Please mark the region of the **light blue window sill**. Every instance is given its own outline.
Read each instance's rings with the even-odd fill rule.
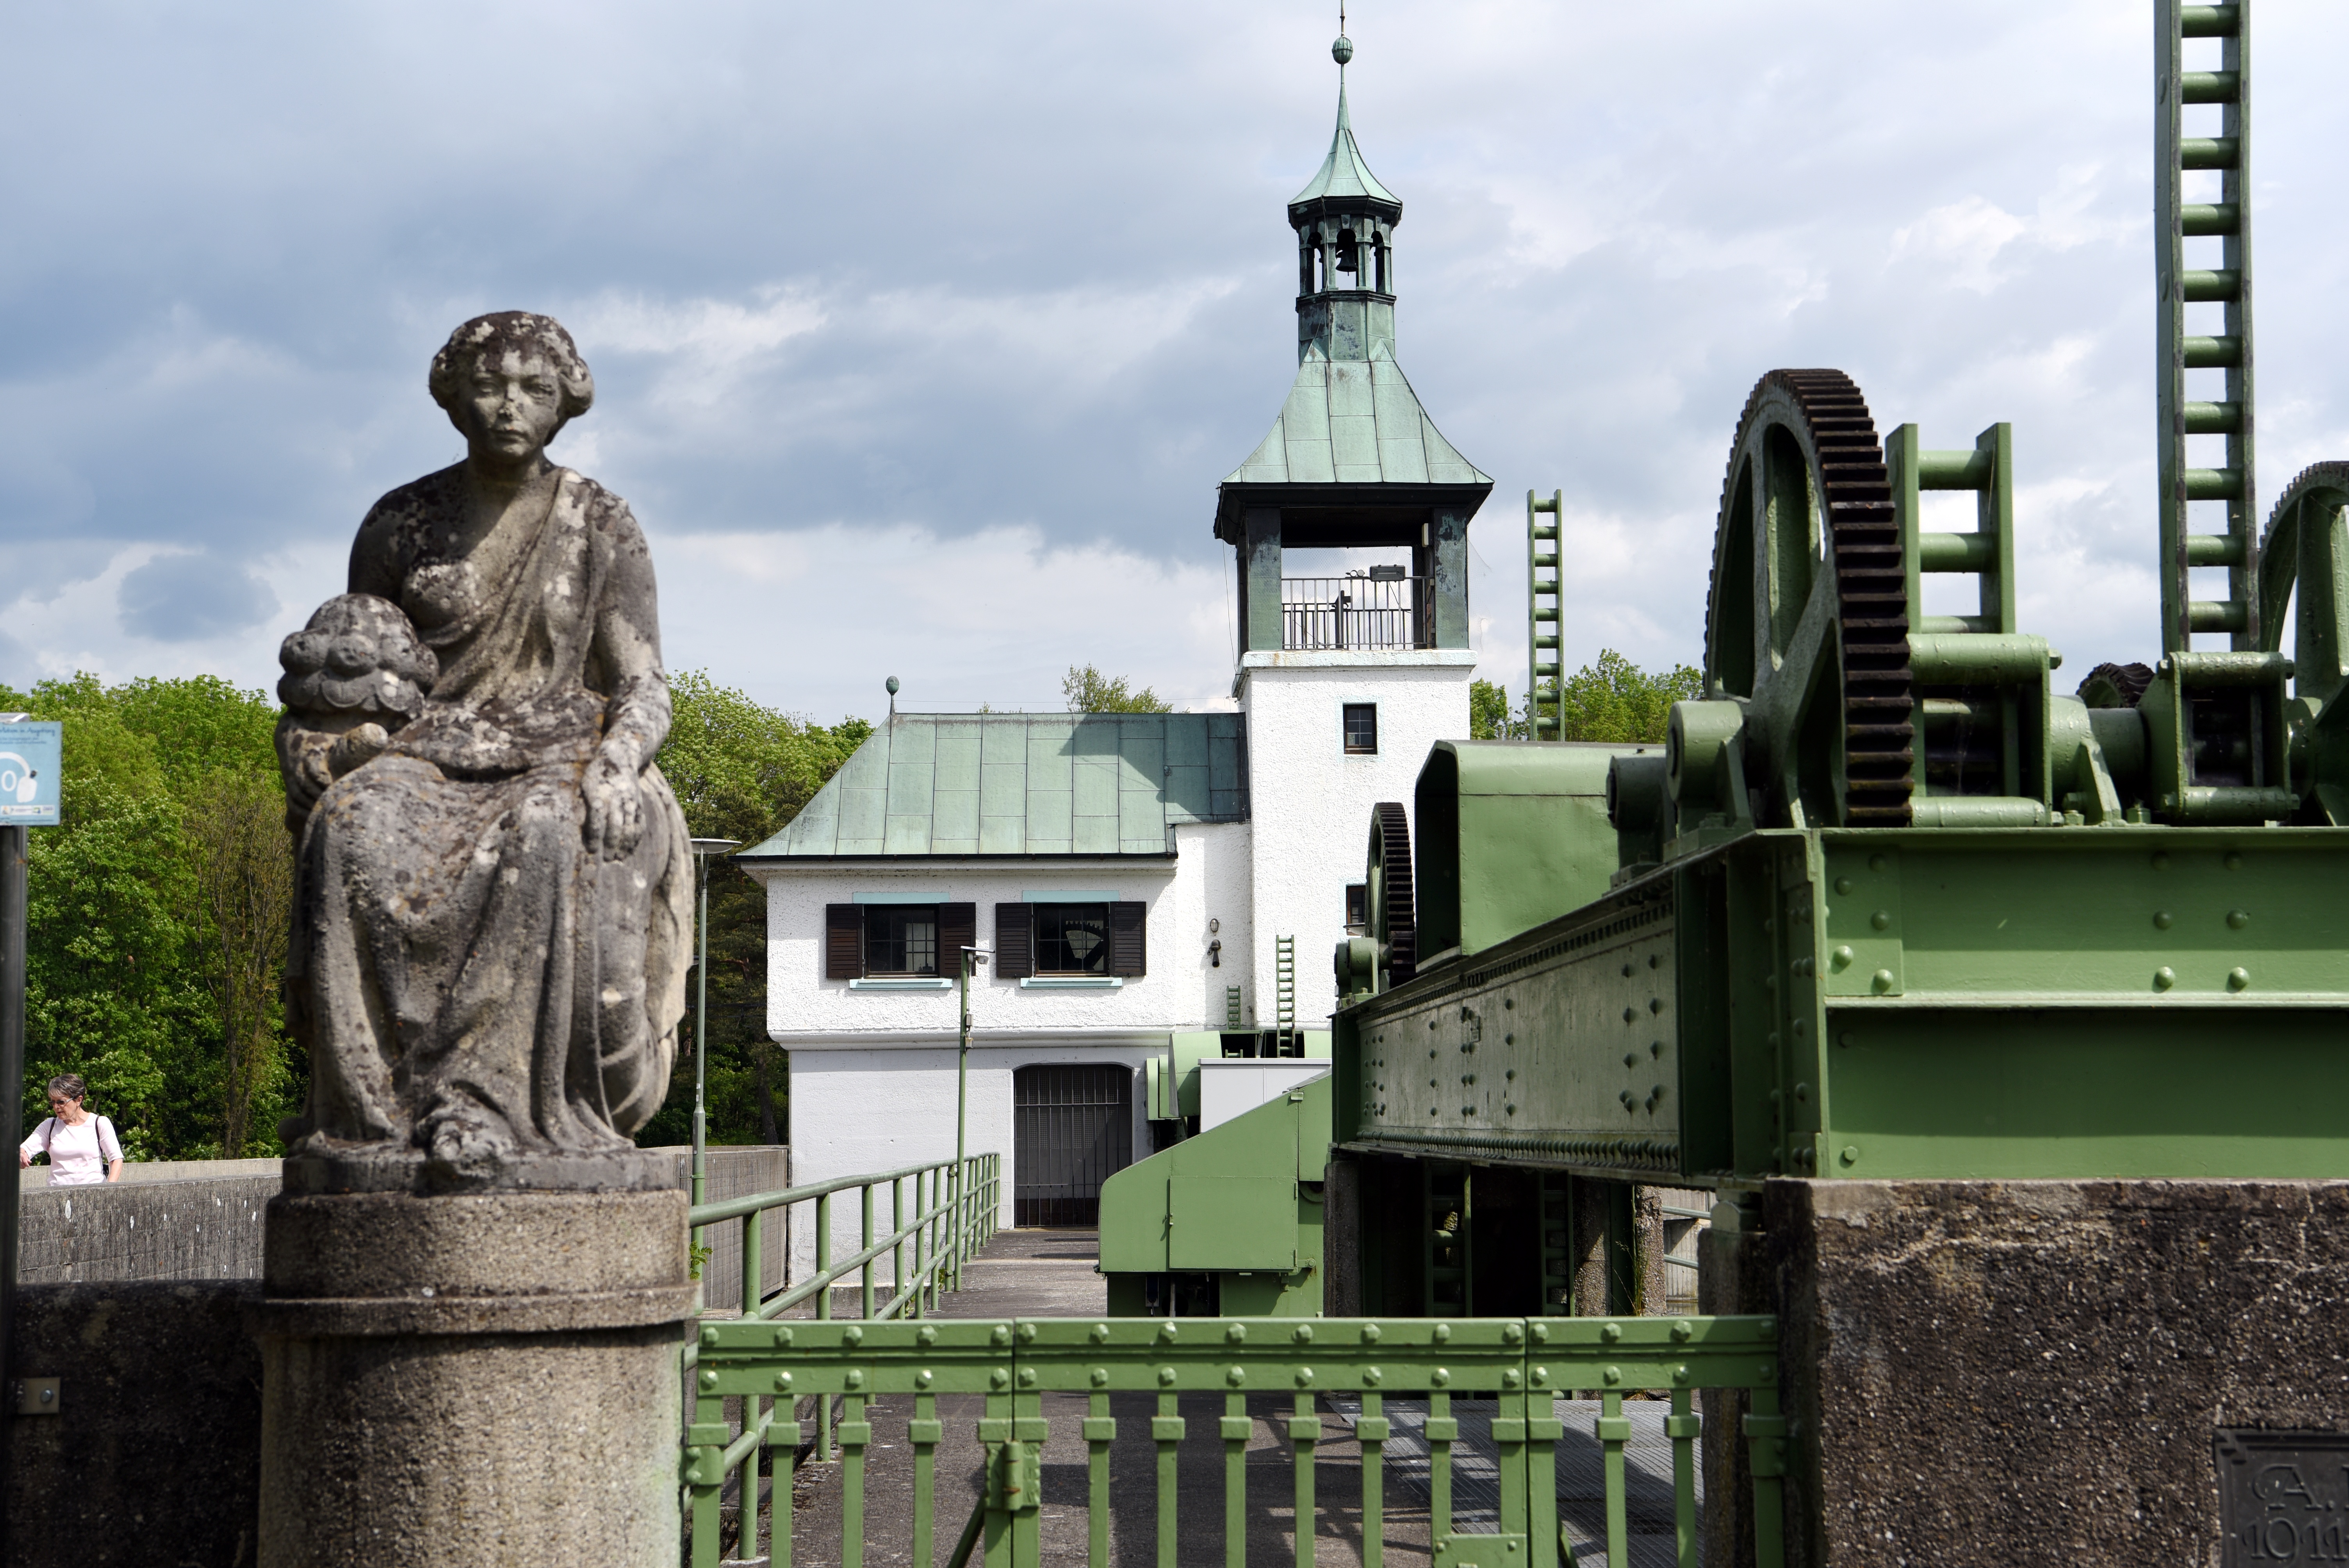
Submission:
[[[1040,976],[1021,979],[1019,984],[1022,989],[1036,989],[1106,990],[1123,988],[1123,977],[1110,976]]]
[[[943,977],[900,977],[896,978],[864,978],[850,980],[847,985],[852,990],[885,991],[943,991],[952,989],[955,982]]]

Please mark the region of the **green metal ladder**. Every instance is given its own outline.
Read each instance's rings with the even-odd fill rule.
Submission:
[[[2250,185],[2250,108],[2249,0],[2229,5],[2189,5],[2161,0],[2158,63],[2157,235],[2160,557],[2164,654],[2187,652],[2194,633],[2227,633],[2234,651],[2258,650]],[[2189,587],[2191,568],[2227,567],[2228,591],[2222,600],[2195,600]],[[2223,435],[2226,461],[2216,469],[2189,466],[2189,437]],[[2225,372],[2222,400],[2189,401],[2187,372],[2211,368]],[[2185,39],[2219,38],[2220,70],[2186,71]],[[2189,508],[2196,501],[2224,501],[2227,521],[2221,533],[2191,532]],[[2221,184],[2219,201],[2189,203],[2182,197],[2188,171],[2217,171]],[[2220,136],[2185,137],[2185,109],[2193,105],[2220,105]],[[2185,263],[2188,239],[2219,237],[2220,267],[2191,270]],[[2218,335],[2189,335],[2187,309],[2197,304],[2218,304],[2223,319]]]
[[[1284,1057],[1291,1054],[1298,1037],[1297,1025],[1295,939],[1293,935],[1276,936],[1276,1054]]]
[[[1562,609],[1559,540],[1562,528],[1562,490],[1545,501],[1529,490],[1526,499],[1528,596],[1528,676],[1526,703],[1527,739],[1558,738],[1562,720],[1559,688],[1562,678],[1559,631]],[[1554,520],[1546,525],[1537,519],[1545,513]]]

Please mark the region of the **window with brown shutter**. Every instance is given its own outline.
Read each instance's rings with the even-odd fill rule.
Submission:
[[[937,973],[947,977],[959,976],[962,960],[962,948],[977,946],[976,907],[975,903],[943,903],[936,906],[938,940]]]
[[[864,977],[864,920],[862,908],[854,903],[826,905],[825,978],[833,980],[853,980]]]
[[[994,970],[999,978],[1019,979],[1030,977],[1033,974],[1032,958],[1033,946],[1030,905],[1024,903],[1000,903],[996,905]]]
[[[1112,903],[1109,907],[1112,973],[1123,977],[1143,977],[1146,973],[1146,905],[1139,902]]]

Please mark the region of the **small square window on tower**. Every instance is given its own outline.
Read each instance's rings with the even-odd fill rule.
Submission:
[[[1378,749],[1377,704],[1373,703],[1350,703],[1342,705],[1342,724],[1345,752],[1350,755],[1377,755]]]

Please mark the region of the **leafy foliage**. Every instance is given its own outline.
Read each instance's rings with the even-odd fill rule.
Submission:
[[[1702,696],[1702,672],[1685,664],[1654,675],[1642,670],[1615,650],[1603,648],[1597,662],[1582,667],[1565,680],[1559,703],[1560,739],[1622,744],[1656,743],[1664,740],[1671,704]],[[1477,679],[1471,686],[1471,737],[1477,739],[1526,738],[1528,718],[1523,705],[1512,711],[1505,686]]]
[[[1079,713],[1159,713],[1172,711],[1172,704],[1159,697],[1149,686],[1131,691],[1126,677],[1106,677],[1093,665],[1070,668],[1061,686],[1069,711]]]
[[[88,674],[40,683],[29,694],[0,689],[0,705],[64,724],[61,826],[30,833],[26,1112],[36,1115],[47,1078],[64,1070],[81,1073],[91,1084],[90,1104],[113,1118],[133,1159],[274,1152],[274,1122],[305,1092],[305,1076],[285,1043],[278,993],[285,918],[234,912],[235,898],[274,888],[266,900],[289,896],[292,863],[272,738],[278,710],[267,696],[213,678],[140,679],[110,689]]]
[[[852,717],[828,727],[761,705],[739,690],[718,686],[705,670],[672,676],[673,727],[657,761],[679,799],[692,835],[755,845],[783,828],[872,733],[870,723]],[[709,965],[706,1108],[711,1143],[778,1142],[787,1137],[783,1055],[765,1033],[766,907],[763,887],[738,868],[716,858],[709,861]],[[693,1001],[698,994],[698,975],[688,980],[688,1006],[669,1096],[636,1140],[647,1146],[689,1142],[693,1097]]]

